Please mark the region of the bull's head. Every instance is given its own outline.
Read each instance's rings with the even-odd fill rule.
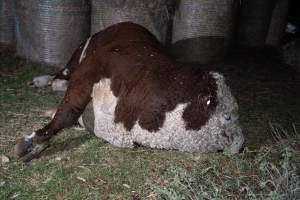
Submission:
[[[223,76],[217,73],[212,73],[212,74],[216,81],[217,85],[217,94],[218,104],[216,108],[215,112],[211,117],[210,121],[208,123],[208,128],[213,130],[210,132],[214,133],[214,137],[216,137],[215,141],[219,140],[220,145],[226,148],[226,146],[231,153],[237,153],[241,148],[244,142],[244,137],[242,131],[239,124],[238,105],[229,88],[226,84],[224,80]]]

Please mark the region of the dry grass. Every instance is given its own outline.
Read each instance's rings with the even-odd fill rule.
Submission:
[[[187,199],[191,200],[206,199],[257,199],[282,200],[286,199],[293,200],[299,199],[300,195],[300,146],[299,133],[296,132],[288,135],[288,139],[276,138],[277,142],[271,146],[269,145],[262,146],[259,150],[253,151],[246,149],[239,156],[215,157],[209,160],[201,165],[193,166],[192,170],[188,170],[176,167],[170,172],[172,178],[168,179],[168,184],[158,186],[154,186],[158,199]],[[283,130],[275,128],[272,133],[275,135],[284,135]]]

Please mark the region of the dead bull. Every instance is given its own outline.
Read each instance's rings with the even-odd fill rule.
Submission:
[[[74,125],[81,115],[81,122],[89,130],[112,144],[123,147],[132,147],[136,144],[149,147],[168,149],[174,149],[191,152],[215,152],[227,148],[234,153],[238,152],[243,143],[244,138],[238,123],[238,106],[224,80],[223,76],[214,72],[204,72],[191,66],[174,62],[165,52],[162,46],[153,35],[141,26],[131,23],[121,23],[112,26],[92,36],[75,51],[67,66],[56,75],[54,79],[61,79],[68,80],[68,86],[65,96],[54,117],[45,127],[19,139],[15,147],[15,153],[22,161],[29,161],[46,148],[50,139],[62,129]]]

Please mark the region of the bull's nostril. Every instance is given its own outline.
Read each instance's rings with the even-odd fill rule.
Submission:
[[[231,121],[231,117],[230,114],[225,114],[224,116],[225,120],[229,121],[230,119]]]
[[[34,82],[32,81],[28,81],[27,84],[29,86],[34,86]]]
[[[222,131],[221,135],[229,140],[230,138],[226,133],[225,131]]]

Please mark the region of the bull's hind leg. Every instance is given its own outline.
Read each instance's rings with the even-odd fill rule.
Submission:
[[[103,73],[101,73],[100,68],[94,67],[95,63],[92,57],[84,60],[76,69],[70,78],[69,85],[64,98],[62,102],[59,106],[57,111],[53,119],[45,127],[34,132],[31,135],[25,136],[18,141],[15,147],[15,153],[21,160],[25,162],[29,161],[39,154],[43,150],[48,147],[49,140],[59,131],[64,128],[69,127],[76,123],[80,115],[81,115],[89,101],[91,100],[91,93],[95,82],[99,81]]]
[[[76,50],[73,54],[71,58],[64,68],[59,71],[58,72],[54,74],[54,80],[57,79],[65,80],[69,80],[71,76],[71,75],[76,69],[80,64],[85,53],[87,45],[88,45],[90,38],[86,41],[86,42],[81,44]]]
[[[82,60],[82,55],[86,54],[85,53],[84,44],[81,44],[76,50],[73,54],[71,58],[65,67],[58,72],[53,75],[53,78],[50,82],[49,80],[49,85],[51,85],[53,91],[66,91],[67,89],[68,81],[74,72],[76,71],[77,67],[79,67]]]
[[[66,90],[67,82],[70,78],[72,74],[80,64],[85,56],[86,50],[87,47],[90,40],[90,38],[85,42],[87,43],[82,43],[76,50],[73,54],[71,58],[64,68],[52,75],[47,84],[52,86],[53,91],[64,91]],[[53,119],[55,114],[57,111],[57,107],[53,108],[52,108],[45,111],[44,116]],[[43,76],[41,77],[45,77],[47,76]]]
[[[79,65],[82,60],[83,52],[86,43],[82,43],[75,51],[72,55],[66,66],[57,72],[53,73],[49,75],[45,75],[34,77],[32,81],[28,82],[28,86],[33,86],[38,88],[42,88],[53,84],[53,83],[57,85],[54,89],[57,88],[62,91],[63,89],[61,85],[64,85],[66,81],[70,79],[71,75],[76,69]],[[59,86],[62,88],[62,89],[59,89]]]

